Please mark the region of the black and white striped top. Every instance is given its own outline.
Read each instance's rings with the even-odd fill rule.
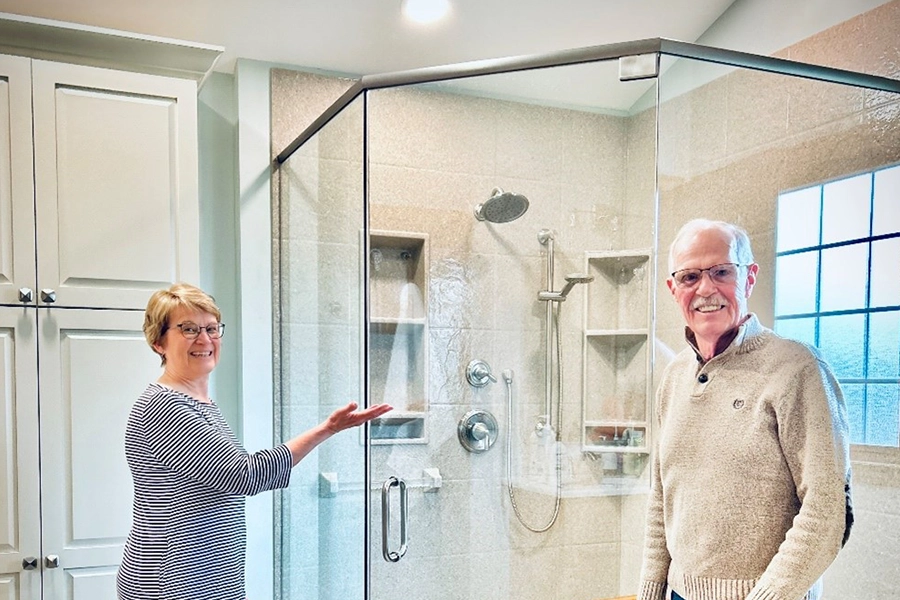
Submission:
[[[189,396],[156,383],[151,383],[132,408],[126,429],[125,452],[134,482],[133,522],[117,577],[119,600],[245,600],[244,579],[246,536],[244,496],[288,486],[293,458],[285,445],[249,455],[241,446],[216,405],[198,402]]]

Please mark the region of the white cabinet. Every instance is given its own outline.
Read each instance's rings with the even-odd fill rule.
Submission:
[[[38,563],[41,559],[40,532],[39,433],[37,394],[37,348],[35,310],[0,308],[0,368],[3,375],[0,379],[0,597],[12,600],[39,600],[41,596],[41,570]],[[35,569],[23,569],[23,561],[33,561]]]
[[[143,315],[137,311],[0,307],[0,367],[7,376],[0,379],[0,443],[0,467],[4,484],[0,490],[0,597],[21,600],[36,600],[43,599],[114,600],[116,572],[131,519],[131,481],[124,455],[124,428],[130,406],[148,382],[159,376],[158,362],[150,354],[141,330]],[[37,561],[36,569],[25,569],[23,561]],[[38,376],[38,347],[40,351],[40,368]]]
[[[0,374],[0,597],[12,600],[115,600],[115,575],[131,520],[131,479],[124,456],[124,428],[129,408],[149,381],[159,377],[159,364],[142,337],[143,309],[152,291],[179,280],[198,281],[199,247],[196,74],[187,69],[177,78],[159,72],[181,72],[170,53],[191,55],[190,45],[50,22],[0,15],[0,47],[13,49],[19,56],[0,55]],[[120,70],[72,63],[110,64],[119,59],[131,62]],[[165,69],[150,69],[146,57],[168,61]],[[28,42],[38,45],[29,56]]]
[[[36,287],[35,240],[34,233],[34,191],[30,69],[31,61],[25,58],[0,55],[0,304],[14,304],[20,302],[18,292],[19,288],[33,291]]]
[[[651,250],[585,252],[585,271],[594,277],[585,294],[584,326],[582,450],[604,454],[604,470],[635,476],[642,470],[649,447],[651,372],[650,321],[652,306]]]
[[[23,303],[72,307],[143,308],[151,292],[174,281],[197,281],[199,260],[198,229],[196,83],[192,81],[0,55],[0,80],[2,84],[3,137],[9,139],[10,157],[3,157],[0,199],[0,221],[4,234],[0,243],[0,304],[22,303],[19,290],[32,288],[34,300]]]

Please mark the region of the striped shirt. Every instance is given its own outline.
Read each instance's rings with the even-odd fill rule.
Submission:
[[[246,540],[244,496],[288,486],[292,463],[291,451],[284,445],[250,454],[242,448],[216,405],[198,402],[189,396],[156,383],[151,383],[132,408],[126,428],[125,451],[134,482],[133,524],[125,545],[124,557],[116,578],[119,600],[245,600],[244,571]]]

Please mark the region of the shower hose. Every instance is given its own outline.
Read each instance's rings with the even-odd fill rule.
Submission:
[[[522,526],[534,533],[542,533],[548,531],[555,523],[559,514],[561,494],[561,436],[560,432],[562,421],[562,368],[559,317],[559,305],[554,312],[554,325],[556,332],[556,352],[558,376],[557,381],[557,415],[555,432],[551,427],[554,434],[554,446],[556,458],[555,473],[556,488],[555,503],[552,515],[547,523],[541,527],[529,525],[522,515],[516,502],[514,486],[512,480],[512,414],[513,410],[512,397],[513,371],[509,370],[504,370],[503,375],[507,388],[507,483],[507,488],[511,505],[518,520]],[[552,376],[552,372],[545,373],[548,378]]]

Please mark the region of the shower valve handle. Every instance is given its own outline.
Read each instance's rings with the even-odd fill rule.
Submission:
[[[475,387],[483,387],[487,385],[489,381],[496,383],[497,379],[493,375],[489,366],[485,361],[476,359],[470,362],[466,370],[466,377],[468,382]]]

